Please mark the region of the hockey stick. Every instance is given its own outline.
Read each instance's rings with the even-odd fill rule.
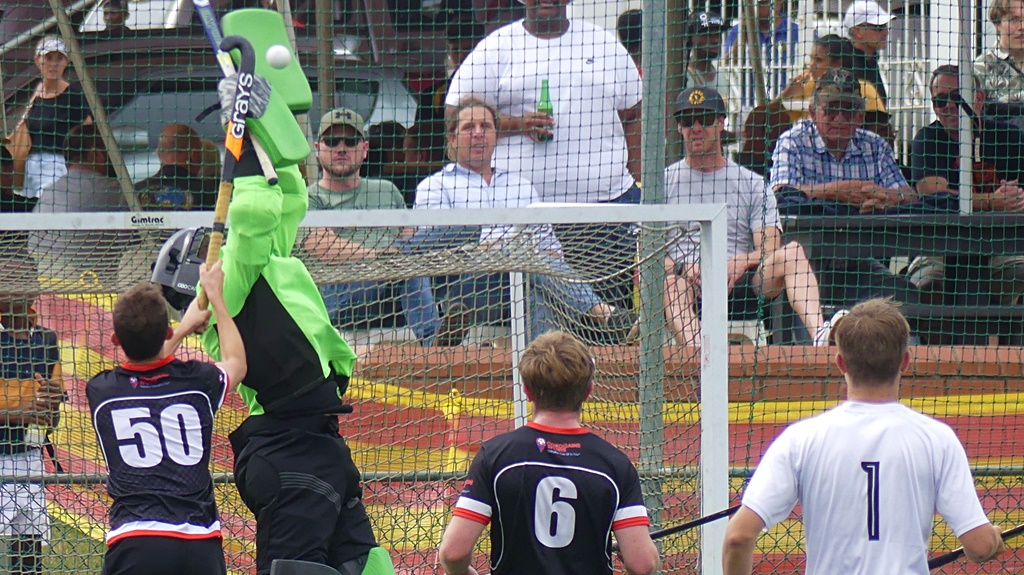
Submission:
[[[933,570],[952,562],[963,556],[965,552],[963,546],[952,551],[932,558],[928,560],[928,569]],[[1001,537],[1004,541],[1024,533],[1024,524],[1022,524],[1002,532]]]
[[[656,540],[667,536],[694,528],[732,515],[742,506],[738,504],[726,509],[675,526],[649,532],[652,540]],[[613,551],[618,551],[617,542],[613,547]]]
[[[224,76],[227,77],[235,73],[235,67],[229,50],[223,48],[223,38],[217,18],[209,0],[193,0],[193,5],[199,18],[205,33],[215,52],[216,58]],[[276,170],[264,149],[257,139],[250,138],[260,163],[263,172],[270,185],[275,185],[278,179]],[[241,138],[237,142],[237,150],[229,147],[236,160],[240,159],[241,151]],[[226,145],[232,141],[226,140]]]
[[[233,192],[234,169],[241,156],[246,126],[246,114],[249,109],[253,85],[255,81],[255,52],[249,41],[240,36],[229,36],[221,41],[222,53],[226,54],[232,49],[239,49],[241,56],[233,107],[225,138],[226,153],[215,207],[213,224],[206,256],[206,265],[210,266],[219,259],[219,252],[222,246],[228,210]],[[205,309],[209,302],[204,290],[198,297],[199,309]],[[256,139],[250,139],[255,145]]]
[[[682,524],[654,531],[650,533],[651,538],[655,540],[673,534],[688,530],[732,515],[742,506],[738,504],[728,508]]]

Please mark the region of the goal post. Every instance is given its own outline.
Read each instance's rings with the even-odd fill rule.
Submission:
[[[465,463],[484,439],[528,421],[528,404],[516,367],[538,324],[538,295],[548,298],[551,325],[580,335],[592,348],[598,361],[595,392],[584,409],[584,424],[631,456],[638,469],[655,528],[669,526],[699,511],[705,515],[728,507],[730,499],[727,310],[727,206],[717,205],[597,205],[506,209],[309,211],[301,223],[294,253],[302,258],[318,285],[384,283],[401,285],[419,278],[447,278],[486,273],[508,278],[487,288],[504,309],[507,343],[465,341],[459,346],[422,345],[413,337],[403,340],[360,340],[359,329],[339,325],[346,337],[352,337],[360,357],[350,387],[349,400],[358,405],[355,416],[342,422],[366,481],[385,486],[391,478],[409,482],[408,491],[387,497],[410,498],[428,481],[450,486],[466,473]],[[164,238],[180,228],[210,226],[209,212],[99,212],[64,214],[0,214],[0,277],[11,259],[27,253],[38,262],[41,297],[40,322],[54,325],[65,349],[65,372],[82,388],[89,375],[114,363],[120,354],[107,343],[109,313],[117,294],[151,275],[151,265]],[[663,289],[668,230],[682,223],[699,228],[702,294],[700,347],[674,345],[665,327]],[[608,278],[629,285],[635,302],[628,318],[639,317],[638,340],[607,336],[570,300]],[[724,522],[714,522],[671,544],[675,554],[706,573],[719,567]],[[332,232],[323,237],[371,238],[396,229],[394,243],[344,261],[309,244],[318,229]],[[371,512],[386,513],[381,534],[384,541],[409,537],[418,525],[392,506],[375,507],[371,489]],[[624,268],[611,268],[604,233],[615,227],[631,229],[632,253]],[[87,414],[65,418],[56,437],[88,441],[88,420]],[[666,364],[696,364],[699,374],[666,376]],[[569,239],[584,239],[583,257],[569,262]],[[227,408],[226,418],[225,428],[239,424],[244,410]],[[399,423],[385,427],[367,414],[382,411]],[[196,341],[182,349],[187,357],[203,356]],[[214,462],[214,472],[230,473],[230,460]],[[444,320],[446,303],[439,299],[433,312]],[[36,241],[39,237],[58,237],[54,244]],[[636,282],[655,282],[656,289],[645,289]],[[221,449],[227,447],[226,437],[217,437]],[[369,315],[379,310],[362,302]],[[74,452],[88,452],[88,446],[75,446]],[[697,419],[675,417],[686,411]],[[654,248],[637,250],[638,242]],[[404,488],[398,483],[382,491]]]

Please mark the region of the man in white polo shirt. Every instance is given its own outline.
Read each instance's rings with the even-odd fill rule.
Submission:
[[[724,575],[751,575],[755,543],[762,530],[788,518],[798,500],[801,504],[806,542],[807,574],[875,575],[885,573],[928,575],[928,550],[934,514],[938,512],[963,544],[967,558],[981,563],[997,557],[1005,549],[999,531],[986,517],[978,498],[965,451],[951,427],[899,404],[900,375],[910,367],[909,327],[897,304],[885,299],[872,299],[856,305],[834,329],[838,350],[834,361],[846,380],[848,400],[825,414],[792,424],[774,441],[761,460],[743,496],[743,504],[727,525],[723,554]]]
[[[424,179],[417,188],[415,210],[525,208],[537,200],[532,184],[518,176],[492,166],[492,155],[496,143],[498,114],[493,106],[476,97],[466,97],[455,106],[446,123],[449,156],[453,161],[438,172]],[[567,315],[596,332],[615,332],[620,340],[629,332],[634,320],[633,315],[601,301],[588,283],[579,280],[561,256],[561,247],[548,225],[532,229],[538,257],[552,270],[552,275],[532,273],[527,275],[529,286],[530,324],[528,338],[532,339],[547,331],[559,328],[559,318]],[[434,345],[458,345],[471,325],[502,320],[510,314],[506,274],[495,273],[463,274],[443,288],[446,313],[436,333]],[[429,227],[419,228],[414,236],[401,241],[405,250],[442,247],[452,247],[455,235],[462,244],[478,243],[494,250],[505,250],[514,254],[523,249],[517,234],[511,225],[493,225],[482,229],[456,230]]]

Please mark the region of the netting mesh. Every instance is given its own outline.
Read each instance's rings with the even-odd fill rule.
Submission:
[[[246,8],[276,9],[313,96],[298,122],[314,150],[302,164],[314,217],[300,228],[295,249],[320,287],[331,320],[361,356],[347,397],[357,409],[342,425],[365,481],[367,509],[379,539],[403,573],[440,573],[435,552],[473,456],[484,440],[514,428],[524,415],[515,401],[513,355],[540,331],[565,328],[594,348],[599,373],[584,424],[626,452],[639,469],[655,525],[669,526],[706,512],[700,475],[700,305],[713,295],[698,285],[701,265],[694,227],[667,223],[521,226],[409,226],[400,222],[357,230],[315,214],[371,209],[500,209],[546,203],[728,204],[727,259],[711,264],[729,270],[729,500],[737,502],[768,444],[788,424],[838,404],[846,394],[829,351],[813,346],[826,319],[870,296],[899,300],[911,324],[914,361],[900,388],[905,403],[951,425],[965,446],[988,518],[1004,528],[1021,523],[1022,476],[1018,439],[1024,280],[1019,212],[1024,208],[1020,35],[1024,7],[1017,1],[855,3],[794,0],[659,4],[604,0],[545,3],[534,0],[294,0],[290,3],[213,0],[218,17]],[[5,143],[0,161],[0,212],[51,214],[34,219],[0,214],[0,290],[6,297],[3,324],[13,334],[26,320],[53,331],[69,395],[52,440],[65,475],[47,458],[44,496],[53,531],[42,561],[47,573],[100,572],[109,499],[84,394],[85,381],[123,358],[108,338],[115,295],[145,278],[174,221],[209,224],[213,217],[174,220],[183,213],[213,209],[225,151],[216,86],[222,74],[190,0],[64,1],[61,15],[43,1],[13,0],[0,5],[0,55]],[[232,485],[229,434],[245,417],[245,405],[233,395],[217,418],[213,465],[229,570],[252,572],[256,524]],[[758,539],[757,572],[803,570],[805,537],[798,512]],[[462,119],[446,124],[445,109],[471,93],[497,107],[490,161],[474,162],[471,138],[460,142]],[[699,529],[661,539],[665,573],[689,573],[701,568]],[[1017,572],[1022,559],[1014,553],[983,567],[956,561],[942,572]],[[11,351],[20,344],[4,339],[1,374],[6,381],[27,377]],[[74,224],[77,213],[116,212],[102,231]],[[938,519],[929,546],[936,554],[959,544]],[[360,120],[327,126],[321,116],[334,109],[351,110]],[[676,100],[682,89],[717,89],[722,109],[709,91]],[[490,546],[484,537],[473,563],[485,567]],[[484,185],[475,179],[484,163],[498,169]],[[183,356],[207,357],[190,337]],[[27,484],[20,471],[1,468],[13,484]]]

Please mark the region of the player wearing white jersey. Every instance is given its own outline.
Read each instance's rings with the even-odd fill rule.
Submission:
[[[751,574],[754,547],[760,531],[787,518],[799,499],[806,535],[807,575],[842,573],[846,575],[927,574],[928,545],[936,510],[959,538],[969,559],[981,562],[997,557],[1004,548],[999,530],[987,520],[977,495],[964,449],[949,426],[898,404],[900,376],[910,365],[909,326],[895,303],[875,298],[859,304],[834,328],[838,350],[835,361],[847,384],[848,401],[824,414],[793,424],[782,433],[765,453],[743,496],[743,504],[727,526],[723,562],[725,575]]]

